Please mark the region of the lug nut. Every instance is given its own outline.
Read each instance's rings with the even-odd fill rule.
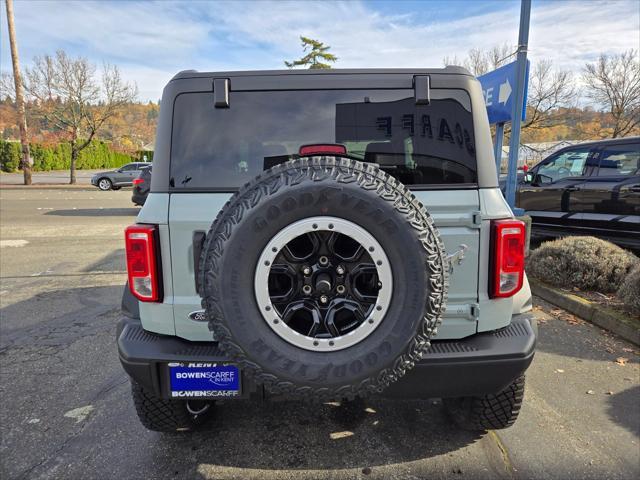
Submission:
[[[343,275],[345,272],[344,266],[340,265],[336,268],[336,273],[339,275]]]
[[[307,294],[307,295],[311,293],[312,289],[311,286],[307,285],[304,285],[302,289],[303,291],[303,293]]]
[[[321,303],[326,304],[328,301],[328,297],[326,295],[322,295],[321,297],[320,295],[320,301]]]
[[[325,266],[329,263],[329,259],[325,256],[321,256],[318,261],[320,265]]]
[[[302,271],[305,276],[309,276],[311,273],[311,268],[309,266],[305,266]]]
[[[339,294],[343,294],[345,291],[345,287],[342,285],[338,285],[336,288],[336,289]]]

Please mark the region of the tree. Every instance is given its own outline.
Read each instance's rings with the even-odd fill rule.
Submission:
[[[33,68],[27,70],[27,90],[34,100],[36,112],[66,137],[70,144],[71,152],[70,183],[76,184],[76,164],[80,152],[87,147],[109,119],[113,117],[128,104],[134,101],[137,94],[137,86],[123,82],[117,67],[105,64],[100,77],[96,76],[96,67],[85,58],[71,58],[63,51],[57,51],[55,56],[34,57]]]
[[[566,111],[560,108],[572,105],[576,97],[576,91],[572,73],[567,70],[554,70],[552,60],[541,60],[534,65],[530,74],[527,101],[527,117],[521,129],[533,129],[550,128],[565,122],[567,118]]]
[[[516,48],[506,43],[495,46],[487,50],[483,50],[475,48],[468,51],[466,58],[461,61],[456,57],[445,57],[443,60],[444,65],[460,65],[467,69],[475,76],[480,76],[505,64],[517,53]]]
[[[638,52],[634,50],[629,50],[621,54],[610,56],[602,53],[595,63],[587,63],[584,68],[583,79],[586,96],[591,99],[596,106],[606,109],[613,116],[614,124],[612,138],[621,137],[631,134],[640,124],[640,63],[637,56]]]
[[[31,172],[31,168],[33,164],[30,154],[23,91],[22,79],[20,69],[17,45],[15,30],[13,8],[13,0],[6,0],[6,5],[8,28],[10,46],[12,61],[16,104],[17,108],[22,152],[20,163],[23,170],[24,182],[25,185],[31,185],[32,181]]]
[[[300,59],[292,62],[284,62],[288,68],[293,68],[299,66],[309,66],[308,69],[330,69],[331,65],[328,63],[322,63],[322,61],[327,62],[336,62],[339,58],[327,51],[332,47],[328,46],[325,46],[323,42],[302,36],[300,38],[304,53],[310,49],[309,53],[308,53]]]
[[[550,128],[565,122],[567,118],[566,113],[561,107],[567,107],[572,105],[576,96],[576,90],[571,72],[567,70],[554,69],[551,60],[542,60],[533,65],[530,71],[527,101],[527,118],[521,126],[521,130]],[[445,65],[452,64],[461,64],[477,77],[511,62],[516,52],[515,48],[505,43],[486,50],[475,49],[469,50],[466,58],[461,61],[456,57],[446,57],[442,60]],[[510,134],[510,126],[505,125],[505,136]]]

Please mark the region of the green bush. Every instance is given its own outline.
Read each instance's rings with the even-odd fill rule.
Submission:
[[[20,163],[21,153],[21,144],[18,142],[8,142],[0,139],[0,170],[7,172],[12,172],[18,169]]]
[[[618,296],[624,303],[625,308],[632,313],[640,315],[640,266],[636,266],[625,278],[617,292]]]
[[[640,265],[640,259],[631,253],[609,242],[593,237],[566,237],[561,239],[543,243],[540,247],[532,251],[527,261],[527,272],[536,278],[553,285],[561,287],[577,287],[583,290],[593,290],[601,292],[616,292],[624,279],[635,266]]]
[[[92,141],[90,145],[80,151],[76,166],[77,169],[84,169],[117,168],[127,163],[141,159],[143,155],[147,155],[148,160],[152,160],[154,152],[137,152],[131,155],[112,150],[107,143],[100,141]],[[70,168],[71,158],[71,147],[68,141],[51,146],[47,146],[34,143],[30,144],[31,157],[34,163],[33,171],[65,170]],[[10,142],[0,139],[0,169],[7,172],[12,172],[18,169],[21,156],[21,147],[19,142]]]

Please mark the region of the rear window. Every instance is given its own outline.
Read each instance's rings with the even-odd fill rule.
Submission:
[[[382,169],[405,184],[416,187],[437,184],[476,184],[477,174],[472,117],[468,93],[460,90],[431,90],[432,98],[428,105],[416,105],[413,90],[328,90],[308,91],[230,92],[230,108],[214,108],[213,93],[184,93],[176,98],[174,106],[171,152],[170,182],[173,189],[235,189],[271,166],[296,157],[300,147],[306,144],[345,144],[349,157],[379,164]]]

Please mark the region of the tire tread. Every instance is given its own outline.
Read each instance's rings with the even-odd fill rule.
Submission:
[[[200,261],[199,293],[203,299],[202,306],[207,314],[210,330],[215,332],[220,346],[245,373],[273,393],[315,401],[326,401],[336,399],[361,397],[382,391],[389,384],[398,380],[418,362],[430,345],[429,340],[436,332],[446,305],[449,280],[449,272],[445,249],[432,218],[414,195],[402,184],[381,170],[375,165],[344,158],[326,157],[311,157],[289,161],[271,168],[243,186],[221,209],[207,234]],[[415,337],[395,359],[374,378],[368,378],[355,385],[345,385],[334,388],[299,386],[264,371],[261,366],[249,359],[243,350],[234,340],[226,324],[227,320],[219,304],[220,292],[223,280],[219,274],[218,264],[234,226],[238,224],[246,211],[256,206],[263,198],[274,194],[284,187],[298,184],[306,179],[321,182],[330,179],[340,183],[357,185],[364,190],[375,190],[381,199],[391,204],[406,219],[406,225],[415,230],[424,250],[425,264],[429,274],[430,291],[424,309],[425,313]]]

